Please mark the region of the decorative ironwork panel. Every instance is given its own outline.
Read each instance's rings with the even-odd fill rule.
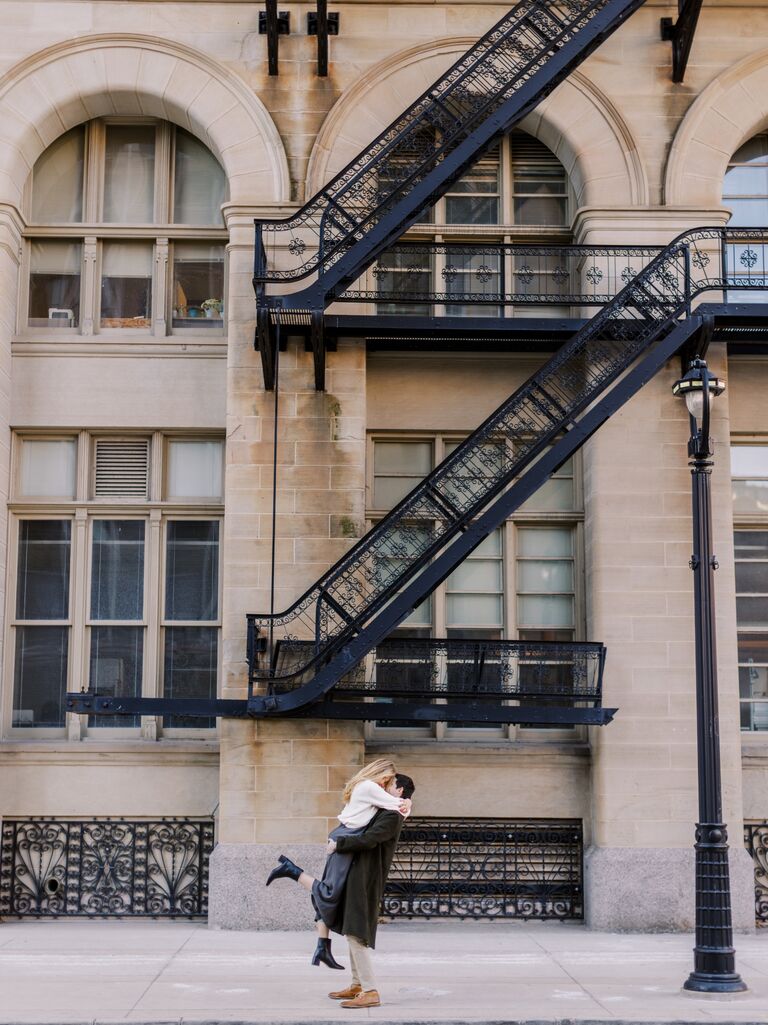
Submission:
[[[756,920],[757,926],[768,928],[768,822],[745,824],[745,843],[749,852],[755,861]]]
[[[209,857],[214,843],[213,819],[178,819],[147,821],[115,819],[68,820],[38,819],[4,819],[0,855],[0,914],[25,917],[199,917],[207,915]]]
[[[413,818],[404,823],[384,894],[382,909],[385,915],[400,918],[454,917],[458,918],[583,919],[583,833],[581,820]]]

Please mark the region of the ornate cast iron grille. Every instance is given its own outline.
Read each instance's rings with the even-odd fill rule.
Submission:
[[[745,842],[748,850],[755,862],[756,921],[758,927],[768,927],[768,822],[745,824]]]
[[[207,915],[208,883],[208,863],[214,840],[213,820],[167,819],[152,821],[132,821],[120,819],[63,820],[41,819],[4,819],[2,826],[2,847],[0,855],[0,915],[28,917],[132,917],[193,918]]]
[[[525,245],[490,242],[467,244],[421,242],[417,243],[402,242],[382,253],[366,276],[332,298],[334,302],[375,302],[381,304],[432,306],[474,305],[494,307],[552,305],[575,306],[601,306],[609,302],[661,251],[661,247],[627,247],[552,245]]]
[[[533,722],[602,724],[611,720],[614,709],[602,709],[602,680],[606,651],[603,645],[591,642],[540,642],[446,639],[392,639],[382,642],[336,684],[323,703],[311,705],[311,715],[363,720],[472,722],[483,723]],[[275,693],[287,693],[296,685],[291,670],[305,662],[311,642],[282,640],[275,646]],[[254,649],[255,618],[249,617],[250,652]],[[256,668],[252,659],[249,668],[252,676]]]
[[[383,914],[398,918],[458,917],[463,918],[578,919],[583,918],[583,828],[580,820],[466,819],[419,818],[407,821],[403,827],[383,897]]]
[[[297,308],[322,307],[328,290],[340,282],[352,282],[381,249],[398,238],[406,227],[462,174],[493,141],[532,109],[642,4],[642,0],[562,0],[558,4],[521,0],[441,77],[292,217],[283,221],[256,221],[255,281],[260,298],[266,282],[292,282],[319,273],[316,289],[282,297],[282,305]]]

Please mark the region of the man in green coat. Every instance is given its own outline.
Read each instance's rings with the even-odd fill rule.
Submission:
[[[373,973],[369,951],[374,948],[378,921],[385,885],[403,822],[402,814],[394,811],[382,810],[377,813],[363,832],[357,835],[342,837],[329,843],[328,854],[334,850],[355,855],[349,870],[336,921],[330,927],[341,934],[348,940],[353,983],[346,989],[330,993],[330,998],[341,1000],[341,1006],[347,1008],[379,1006],[380,999]],[[398,773],[388,791],[395,796],[410,798],[416,789],[409,776]]]

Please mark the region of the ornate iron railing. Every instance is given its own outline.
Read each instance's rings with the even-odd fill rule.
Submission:
[[[755,863],[755,904],[756,922],[759,927],[768,927],[768,822],[760,823],[747,823],[744,828],[745,844]]]
[[[686,231],[653,259],[607,305],[466,439],[284,613],[254,616],[255,627],[268,640],[312,640],[305,665],[293,665],[289,678],[277,678],[271,658],[252,680],[271,691],[287,682],[293,687],[312,681],[312,700],[326,691],[385,636],[439,583],[435,567],[401,597],[400,592],[431,563],[454,557],[456,565],[483,538],[477,538],[481,513],[516,480],[521,501],[547,478],[561,453],[564,460],[584,441],[575,429],[599,397],[606,393],[643,352],[671,335],[691,310],[694,297],[708,290],[767,288],[768,284],[768,229],[728,229],[714,227]],[[490,532],[515,506],[509,499],[503,513],[482,516],[482,531]],[[294,702],[279,697],[269,705],[275,710]],[[250,703],[255,713],[264,706],[262,700]],[[625,378],[620,401],[629,399]],[[378,612],[376,630],[368,624]]]
[[[3,819],[0,855],[0,915],[27,917],[132,917],[193,918],[207,915],[208,885],[208,862],[214,840],[213,819],[172,818],[152,821],[109,819],[74,820],[38,818],[34,819]]]
[[[464,173],[499,134],[511,128],[642,4],[642,0],[561,0],[557,4],[522,0],[476,43],[458,61],[293,216],[283,221],[257,221],[254,280],[260,294],[265,283],[296,281],[319,271],[322,280],[310,307],[322,307],[327,290],[342,282],[352,282],[382,247],[396,240],[410,223]],[[283,295],[283,305],[304,308],[308,300]]]
[[[333,692],[339,697],[410,698],[444,699],[449,698],[470,698],[474,701],[514,700],[518,701],[555,700],[564,705],[574,703],[599,705],[602,698],[602,674],[605,658],[605,646],[592,642],[541,642],[486,640],[391,638],[378,645],[367,658],[341,677]],[[282,640],[275,648],[275,677],[281,681],[274,689],[278,693],[295,685],[294,668],[306,663],[310,641]],[[254,617],[248,616],[250,632],[255,628]],[[253,675],[258,672],[252,660],[248,668]]]
[[[434,305],[446,305],[448,313],[461,306],[500,308],[511,306],[602,306],[609,302],[661,251],[662,247],[622,246],[525,245],[496,242],[470,243],[442,243],[400,243],[382,253],[362,278],[333,298],[334,302],[369,302],[379,304],[379,312],[400,312],[399,306],[417,307],[417,311],[432,315]]]
[[[456,918],[581,919],[583,915],[583,837],[581,820],[412,818],[404,823],[382,901],[382,914],[396,918],[452,917]]]

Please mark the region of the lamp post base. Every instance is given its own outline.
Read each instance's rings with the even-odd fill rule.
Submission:
[[[711,973],[693,971],[684,984],[683,989],[688,991],[715,994],[725,994],[746,992],[748,987],[737,972]]]

